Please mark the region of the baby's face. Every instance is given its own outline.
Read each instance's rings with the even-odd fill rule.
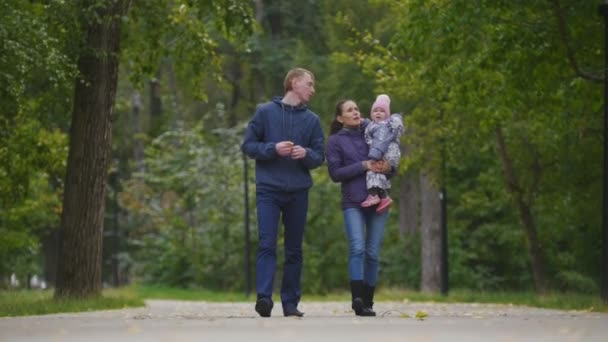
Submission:
[[[375,122],[377,122],[385,120],[387,117],[387,113],[381,108],[376,108],[372,111],[371,115],[371,119]]]

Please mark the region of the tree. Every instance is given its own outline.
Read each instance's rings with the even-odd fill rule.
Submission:
[[[132,19],[129,29],[134,31],[141,29],[138,44],[131,44],[126,58],[135,58],[133,78],[139,86],[143,77],[154,75],[161,59],[172,52],[196,70],[195,76],[199,76],[206,71],[211,70],[210,66],[201,67],[200,61],[208,58],[212,61],[211,66],[217,66],[219,61],[214,52],[215,44],[212,34],[232,40],[238,40],[250,34],[252,29],[251,10],[245,4],[229,0],[218,2],[202,0],[184,4],[167,1],[155,1],[135,7],[131,17],[126,16],[132,1],[82,1],[78,8],[83,36],[83,45],[79,52],[78,67],[80,74],[76,82],[63,212],[61,221],[60,252],[56,297],[86,297],[99,295],[101,288],[101,264],[105,190],[111,150],[111,122],[117,85],[118,67],[121,56],[120,42],[123,20]],[[167,37],[175,38],[172,42],[167,44]],[[199,90],[199,94],[204,94],[204,90]],[[136,41],[130,36],[130,42]]]
[[[414,157],[424,169],[438,170],[440,161],[433,152],[443,138],[446,142],[448,180],[459,192],[451,192],[450,213],[468,212],[469,218],[458,217],[450,227],[450,233],[461,238],[459,243],[470,248],[458,256],[468,258],[467,265],[494,283],[510,281],[525,287],[526,277],[516,277],[506,270],[514,267],[532,275],[532,284],[539,293],[546,291],[549,285],[593,289],[598,267],[597,254],[584,246],[595,246],[598,235],[599,217],[580,203],[590,203],[599,212],[597,186],[599,168],[595,162],[601,154],[597,142],[600,99],[596,80],[601,63],[598,45],[601,25],[599,16],[591,16],[597,5],[586,2],[534,1],[493,2],[482,0],[474,1],[412,0],[403,2],[381,1],[391,7],[390,14],[397,27],[388,42],[368,32],[357,32],[360,52],[356,58],[367,73],[376,75],[378,86],[389,90],[392,95],[406,99],[414,106],[408,122],[417,134],[406,139],[415,147]],[[506,253],[499,259],[511,259],[513,264],[485,263],[502,250]],[[484,234],[492,248],[470,242],[476,234]],[[515,250],[527,251],[527,266],[514,258]],[[468,209],[472,199],[489,201],[494,207],[475,202],[479,210]],[[438,126],[440,112],[446,113]],[[470,188],[465,189],[462,184],[469,181]],[[462,178],[450,178],[455,172]]]
[[[59,298],[72,297],[91,297],[101,294],[101,263],[106,181],[110,162],[111,140],[111,120],[115,98],[119,63],[122,20],[130,5],[130,0],[101,2],[91,1],[82,1],[81,23],[85,37],[78,61],[79,76],[76,80],[65,188],[60,236],[60,253],[55,296]]]
[[[421,283],[420,288],[422,291],[438,293],[441,289],[441,270],[440,266],[441,258],[440,240],[441,236],[440,231],[440,200],[438,188],[432,176],[428,173],[422,173],[420,176],[421,198],[421,225],[420,229],[421,233],[421,258],[422,264],[421,271]]]

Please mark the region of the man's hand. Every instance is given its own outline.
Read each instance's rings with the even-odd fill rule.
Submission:
[[[302,159],[306,157],[307,152],[306,148],[303,147],[299,145],[295,145],[292,149],[291,156],[292,159]]]
[[[283,157],[292,155],[292,151],[294,147],[294,146],[293,142],[289,141],[280,141],[282,142],[278,142],[275,146],[275,149],[278,155]]]

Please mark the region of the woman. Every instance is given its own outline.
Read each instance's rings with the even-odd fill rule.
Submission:
[[[388,211],[377,213],[375,206],[363,208],[361,204],[367,196],[366,177],[366,171],[390,173],[391,169],[390,165],[386,160],[374,161],[368,159],[369,147],[364,138],[364,123],[356,103],[351,100],[342,100],[336,104],[335,118],[330,127],[330,134],[327,145],[327,158],[329,174],[333,181],[341,183],[342,201],[342,207],[346,231],[349,241],[349,271],[352,300],[352,307],[357,316],[375,316],[373,309],[373,299],[379,268],[379,256],[384,230],[388,217]]]

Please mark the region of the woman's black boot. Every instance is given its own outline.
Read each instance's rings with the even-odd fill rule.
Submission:
[[[360,280],[356,281],[350,281],[351,288],[352,300],[352,308],[357,316],[375,316],[376,314],[366,304],[366,292],[364,282]]]
[[[352,308],[355,312],[356,315],[360,315],[363,311],[364,307],[363,294],[363,280],[351,280],[350,282],[352,302]]]
[[[365,316],[376,316],[376,314],[373,310],[373,306],[374,302],[373,303],[375,287],[373,286],[369,286],[368,284],[364,284],[363,289],[363,297],[364,307],[363,311],[366,313]]]

